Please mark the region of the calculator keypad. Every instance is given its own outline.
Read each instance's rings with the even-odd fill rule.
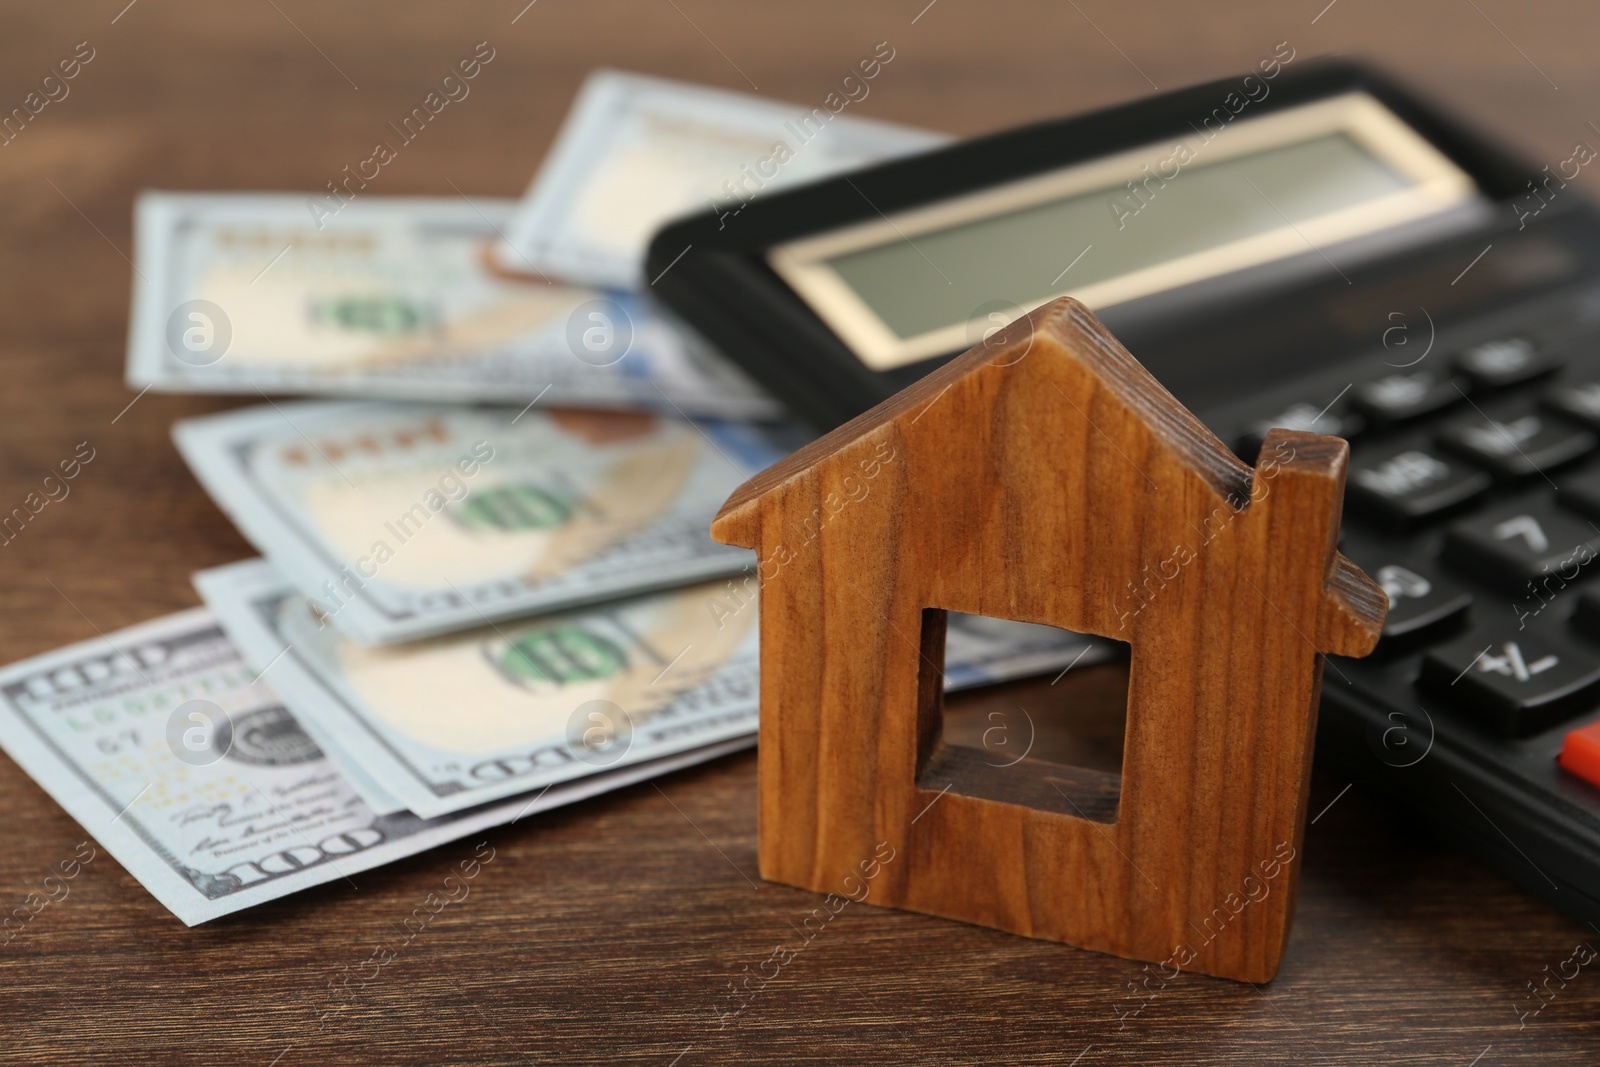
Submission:
[[[1561,286],[1497,287],[1475,272],[1477,295],[1450,284],[1477,255],[1487,263],[1503,251],[1465,243],[1430,268],[1438,284],[1343,304],[1316,358],[1298,358],[1289,344],[1268,353],[1269,331],[1259,331],[1263,349],[1206,388],[1235,390],[1198,413],[1254,467],[1261,435],[1285,413],[1314,420],[1313,430],[1344,435],[1350,444],[1338,548],[1382,589],[1390,609],[1371,656],[1326,658],[1320,691],[1316,757],[1319,767],[1532,889],[1555,906],[1600,926],[1600,323],[1600,210],[1586,209],[1581,277]],[[1209,340],[1200,348],[1227,366],[1225,349]]]
[[[1600,401],[1600,346],[1549,339],[1543,331],[1561,325],[1539,315],[1525,333],[1507,329],[1465,346],[1443,346],[1423,363],[1384,369],[1353,382],[1339,401],[1323,408],[1342,386],[1308,388],[1306,402],[1262,407],[1277,414],[1232,423],[1249,434],[1241,453],[1254,462],[1254,446],[1269,425],[1290,424],[1352,438],[1341,549],[1384,589],[1390,610],[1376,653],[1364,661],[1337,661],[1344,699],[1365,699],[1379,722],[1384,708],[1431,717],[1431,729],[1481,760],[1534,760],[1551,783],[1582,780],[1600,789],[1600,566]]]

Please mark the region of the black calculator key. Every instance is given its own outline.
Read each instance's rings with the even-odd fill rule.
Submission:
[[[1502,388],[1532,380],[1557,369],[1560,363],[1553,351],[1526,336],[1509,336],[1486,341],[1466,348],[1457,357],[1457,368],[1471,378],[1476,385],[1485,389]]]
[[[1472,597],[1465,589],[1436,574],[1426,573],[1398,564],[1384,564],[1369,572],[1388,596],[1390,608],[1383,628],[1382,639],[1386,646],[1426,639],[1464,620],[1472,602]]]
[[[1433,572],[1396,563],[1371,564],[1372,556],[1356,560],[1388,595],[1389,609],[1383,628],[1379,650],[1386,653],[1400,651],[1434,639],[1464,622],[1473,599],[1464,588]]]
[[[1567,473],[1560,478],[1557,499],[1561,505],[1595,521],[1600,522],[1600,466]]]
[[[1503,507],[1485,514],[1461,520],[1448,527],[1443,547],[1444,559],[1479,579],[1522,591],[1530,591],[1529,583],[1554,573],[1568,580],[1600,554],[1600,530],[1577,517],[1546,507]]]
[[[1511,629],[1489,633],[1481,630],[1430,651],[1424,658],[1419,684],[1458,710],[1509,736],[1527,736],[1588,707],[1600,694],[1600,657],[1582,654]]]
[[[1352,392],[1355,405],[1376,423],[1389,426],[1436,412],[1463,400],[1470,385],[1465,379],[1437,374],[1429,370],[1395,372],[1355,386]]]
[[[1595,429],[1600,429],[1600,381],[1579,381],[1559,384],[1551,388],[1544,398],[1544,404],[1552,410],[1575,419]]]
[[[1353,509],[1363,511],[1400,530],[1425,520],[1439,517],[1473,502],[1491,488],[1492,480],[1488,474],[1459,460],[1438,455],[1422,449],[1411,449],[1375,459],[1353,458],[1347,486]]]
[[[1510,480],[1537,476],[1590,453],[1600,442],[1594,432],[1557,418],[1529,412],[1503,420],[1491,419],[1480,416],[1462,420],[1442,430],[1439,439],[1442,446],[1484,467],[1500,478]]]

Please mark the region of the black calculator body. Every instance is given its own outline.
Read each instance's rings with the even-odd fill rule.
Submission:
[[[1516,158],[1461,122],[1362,65],[1300,62],[1276,76],[1258,115],[1357,90],[1370,94],[1473,179],[1479,211],[1433,232],[1421,227],[1402,241],[1308,245],[1303,254],[1096,310],[1128,349],[1249,464],[1267,427],[1285,425],[1346,436],[1352,447],[1341,549],[1389,593],[1392,608],[1377,653],[1359,662],[1330,657],[1324,671],[1316,759],[1355,789],[1383,794],[1395,807],[1563,911],[1600,925],[1600,574],[1600,213],[1570,181],[1595,153],[1579,128],[1571,154],[1543,166]],[[838,331],[773,265],[769,250],[799,236],[887,219],[993,180],[996,169],[1026,175],[1172,137],[1240,83],[1234,78],[1090,115],[998,134],[752,201],[731,218],[726,207],[672,224],[655,237],[646,273],[660,302],[823,430],[873,405],[969,345],[886,368],[865,366]],[[921,253],[938,246],[906,231]]]

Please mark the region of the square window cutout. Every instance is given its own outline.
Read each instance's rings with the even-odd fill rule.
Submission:
[[[1123,641],[1030,623],[929,609],[923,612],[920,658],[918,788],[936,791],[944,790],[1109,823],[1117,821],[1126,726],[1130,646]]]

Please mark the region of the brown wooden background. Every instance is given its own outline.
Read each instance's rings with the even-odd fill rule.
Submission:
[[[472,847],[466,842],[195,930],[184,929],[104,853],[0,955],[0,1062],[307,1064],[850,1062],[1099,1064],[1304,1063],[1574,1063],[1600,1057],[1600,973],[1583,972],[1520,1029],[1527,986],[1594,934],[1450,852],[1412,841],[1409,814],[1349,791],[1309,830],[1298,920],[1282,975],[1262,989],[1186,975],[1146,1000],[1127,991],[1140,965],[871,906],[848,908],[725,1030],[714,1021],[728,983],[755,969],[817,903],[811,895],[755,878],[754,758],[743,756],[487,834],[497,853],[464,903],[446,910],[352,1006],[318,1027],[330,983],[358,965]],[[813,105],[883,39],[897,51],[857,113],[970,134],[1239,72],[1287,39],[1302,57],[1337,52],[1373,57],[1545,161],[1565,159],[1579,138],[1600,145],[1600,68],[1592,59],[1600,15],[1590,4],[1466,0],[1206,3],[830,2],[788,5],[697,0],[585,3],[523,0],[447,4],[311,3],[307,0],[100,0],[9,5],[0,16],[0,110],[6,111],[81,40],[97,58],[0,156],[0,504],[7,511],[83,439],[98,457],[1,555],[0,661],[8,662],[197,603],[189,572],[248,555],[247,547],[185,471],[167,437],[172,420],[232,403],[149,394],[112,425],[132,395],[122,384],[133,196],[139,188],[313,191],[354,160],[478,41],[489,40],[499,55],[471,90],[384,170],[372,193],[517,195],[526,185],[584,74],[597,64],[681,77]],[[13,908],[86,835],[13,764],[0,758],[0,906]],[[1346,783],[1322,776],[1312,790],[1315,812]]]

